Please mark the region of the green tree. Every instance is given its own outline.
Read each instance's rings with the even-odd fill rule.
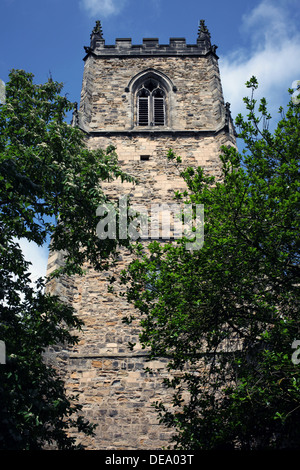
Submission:
[[[82,325],[71,307],[45,292],[43,279],[32,285],[29,274],[29,263],[25,260],[21,250],[19,240],[24,238],[41,246],[51,238],[51,250],[63,250],[65,257],[64,265],[56,274],[83,274],[83,263],[87,261],[99,270],[104,269],[114,258],[119,240],[99,240],[96,233],[96,208],[108,200],[101,187],[101,182],[119,178],[131,181],[130,177],[120,170],[114,148],[94,151],[88,150],[83,132],[65,122],[66,113],[72,110],[74,106],[66,97],[61,95],[62,85],[52,80],[37,86],[33,80],[33,75],[19,70],[12,70],[6,88],[6,99],[0,108],[0,338],[6,344],[6,364],[0,365],[0,449],[41,449],[50,443],[60,449],[75,449],[80,447],[68,434],[70,427],[89,435],[93,433],[93,426],[78,415],[80,408],[75,398],[66,396],[64,384],[53,368],[43,362],[43,353],[48,347],[60,343],[73,344],[78,340],[74,332],[79,331]]]
[[[202,168],[189,168],[181,174],[187,184],[187,192],[175,194],[179,202],[204,205],[204,244],[200,250],[187,251],[184,239],[172,244],[150,243],[148,252],[140,244],[137,248],[138,256],[121,280],[127,285],[127,297],[141,315],[141,344],[149,349],[149,359],[167,357],[170,378],[163,381],[172,393],[172,404],[156,403],[161,422],[175,430],[174,446],[183,449],[204,449],[237,448],[246,450],[280,448],[299,448],[300,442],[300,365],[291,358],[298,353],[293,349],[294,340],[300,339],[299,322],[299,202],[300,108],[295,99],[290,101],[285,115],[282,109],[280,119],[273,134],[269,129],[270,117],[265,98],[260,101],[258,112],[254,92],[258,85],[254,76],[246,85],[252,90],[251,96],[244,99],[248,112],[247,117],[237,116],[236,125],[246,148],[240,153],[235,147],[221,149],[222,175],[220,180],[206,174]],[[170,150],[169,158],[176,159],[175,155]]]

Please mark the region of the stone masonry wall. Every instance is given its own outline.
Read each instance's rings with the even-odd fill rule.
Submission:
[[[152,405],[157,401],[170,402],[170,397],[162,382],[166,374],[166,359],[148,365],[146,351],[142,350],[138,340],[139,330],[137,322],[129,326],[122,323],[122,318],[132,311],[133,307],[117,294],[121,289],[116,282],[116,295],[108,291],[108,277],[113,274],[118,280],[120,270],[126,268],[132,259],[130,254],[123,250],[114,271],[98,274],[88,267],[87,274],[82,278],[76,277],[49,284],[48,289],[73,305],[84,323],[79,343],[70,351],[60,350],[55,360],[59,363],[69,392],[79,394],[84,416],[98,425],[95,438],[82,441],[91,449],[159,449],[170,444],[172,432],[159,424],[157,414]],[[91,139],[91,147],[105,147],[110,144],[116,145],[122,168],[139,179],[141,184],[135,186],[130,183],[111,182],[104,185],[111,196],[116,197],[122,194],[130,194],[133,201],[148,205],[152,203],[172,202],[175,189],[181,190],[185,188],[184,182],[174,164],[164,157],[170,146],[183,157],[182,167],[203,165],[212,174],[218,174],[220,165],[217,158],[219,145],[226,140],[226,136],[220,134],[217,139],[212,137],[205,139],[194,137],[175,139],[167,137],[158,140],[146,137],[99,137]],[[54,254],[49,260],[49,274],[59,260],[58,255]],[[150,161],[139,161],[140,154],[150,154]],[[149,366],[153,367],[155,372],[152,376],[144,370]],[[129,349],[128,342],[137,343],[133,351]]]
[[[122,297],[108,292],[108,277],[112,272],[99,274],[88,268],[87,275],[83,278],[76,277],[68,280],[67,295],[64,283],[54,283],[48,287],[49,291],[60,295],[65,300],[71,301],[84,323],[79,343],[71,349],[58,348],[48,355],[48,360],[53,360],[60,369],[65,381],[67,392],[71,394],[79,394],[79,401],[83,406],[82,414],[92,422],[98,425],[95,438],[78,439],[90,449],[159,449],[170,441],[171,432],[160,425],[152,403],[159,400],[168,401],[167,393],[162,384],[162,380],[165,375],[165,360],[148,362],[146,352],[140,346],[138,340],[139,328],[137,324],[129,326],[122,323],[122,318],[133,310]],[[124,251],[113,274],[118,278],[118,272],[128,264],[130,256]],[[129,341],[137,344],[131,352],[128,345]],[[153,367],[154,375],[146,372],[145,367]],[[117,284],[116,293],[121,292]]]
[[[177,91],[170,90],[167,97],[167,110],[168,118],[166,127],[175,130],[214,130],[221,125],[224,119],[224,105],[217,61],[213,55],[206,57],[171,57],[167,59],[163,57],[131,58],[120,59],[115,57],[108,58],[104,57],[99,58],[89,57],[85,65],[80,111],[81,113],[82,124],[88,126],[89,130],[122,131],[136,128],[135,100],[130,88],[125,91],[132,78],[145,69],[152,69],[172,78],[172,82]]]
[[[222,135],[215,137],[211,136],[206,138],[195,136],[178,137],[161,135],[159,139],[155,135],[149,136],[128,136],[94,137],[90,143],[90,148],[105,148],[111,144],[115,146],[118,157],[123,170],[135,176],[140,184],[135,186],[130,183],[123,183],[121,189],[119,181],[103,184],[103,186],[110,194],[130,194],[133,202],[148,204],[156,202],[165,203],[173,203],[174,191],[186,189],[185,183],[180,175],[180,171],[189,166],[193,167],[202,166],[206,168],[209,173],[218,176],[220,172],[220,160],[215,156],[221,154],[220,147],[224,143],[228,143],[226,136]],[[182,164],[177,168],[172,161],[168,161],[166,156],[170,148],[182,158]],[[150,160],[142,160],[145,155]]]
[[[133,47],[130,40],[117,40],[116,46],[105,46],[99,28],[90,41],[93,48],[87,48],[79,113],[79,125],[87,134],[88,146],[93,149],[115,145],[121,167],[140,181],[138,185],[117,182],[103,183],[104,190],[113,198],[130,193],[132,202],[146,205],[173,202],[174,191],[185,189],[185,184],[178,173],[187,166],[203,166],[211,174],[218,176],[220,172],[220,145],[235,145],[235,139],[228,122],[228,113],[224,104],[217,60],[204,27],[195,46],[187,46],[182,39],[170,40],[170,46],[159,46],[156,40],[144,40],[143,46]],[[122,318],[133,309],[119,293],[122,287],[116,282],[116,295],[108,291],[108,278],[112,273],[117,280],[120,270],[127,267],[132,258],[126,250],[122,250],[114,271],[99,274],[87,266],[87,274],[83,277],[62,278],[59,282],[49,281],[48,291],[59,295],[64,300],[72,304],[84,322],[79,344],[70,350],[59,347],[47,356],[62,371],[68,392],[78,394],[84,415],[98,426],[95,438],[83,440],[89,449],[161,449],[170,443],[172,432],[159,424],[157,415],[152,405],[156,401],[170,402],[170,398],[162,382],[167,373],[165,358],[148,365],[146,351],[141,348],[138,341],[139,329],[138,322],[129,326],[123,323]],[[147,70],[154,70],[168,81],[167,110],[167,124],[159,128],[139,128],[136,124],[136,109],[134,89],[135,77]],[[60,254],[52,253],[49,258],[48,275],[63,260]],[[179,168],[165,157],[170,148],[183,158]],[[144,368],[151,365],[155,373],[149,374]],[[137,344],[131,352],[128,346],[128,341]]]

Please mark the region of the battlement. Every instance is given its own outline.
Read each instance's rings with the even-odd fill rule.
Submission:
[[[142,44],[132,44],[132,38],[117,38],[114,45],[106,45],[104,40],[100,22],[97,21],[91,36],[90,46],[85,46],[86,55],[84,58],[85,61],[90,54],[97,56],[145,56],[204,56],[210,53],[216,54],[217,46],[211,45],[210,38],[210,34],[205,25],[202,19],[199,25],[198,37],[195,44],[187,44],[185,38],[179,37],[174,37],[169,39],[169,44],[159,44],[159,38],[143,38]]]

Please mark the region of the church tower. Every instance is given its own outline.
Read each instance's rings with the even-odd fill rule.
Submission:
[[[203,167],[212,174],[218,176],[220,169],[220,145],[235,145],[235,135],[228,104],[224,101],[216,51],[217,47],[211,44],[210,33],[201,19],[195,44],[187,44],[185,38],[170,38],[169,44],[160,44],[157,38],[145,38],[140,46],[133,44],[130,38],[118,38],[113,45],[106,45],[99,20],[91,33],[90,44],[85,50],[83,79],[80,105],[73,117],[73,123],[85,131],[90,149],[115,147],[122,169],[139,180],[139,184],[112,182],[106,184],[105,189],[111,196],[130,195],[132,202],[145,205],[172,202],[174,191],[184,189],[184,183],[174,166],[166,157],[169,148],[182,157],[182,166]],[[138,344],[138,325],[125,325],[122,320],[132,309],[125,299],[108,291],[108,279],[112,272],[97,273],[90,268],[84,276],[49,283],[50,292],[58,294],[73,305],[84,322],[79,344],[71,350],[58,351],[54,359],[63,367],[67,390],[78,395],[86,418],[97,424],[96,437],[85,442],[88,449],[160,449],[170,443],[170,431],[161,426],[151,403],[169,399],[161,381],[166,373],[164,359],[150,364],[156,372],[150,375],[144,370],[148,365],[147,354]],[[114,272],[115,277],[131,261],[131,254],[123,250]],[[60,261],[58,253],[49,256],[48,275],[52,272]],[[128,346],[129,341],[137,344],[131,352]]]

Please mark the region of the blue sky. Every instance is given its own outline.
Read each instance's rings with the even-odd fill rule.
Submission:
[[[280,105],[285,105],[288,99],[287,91],[295,80],[300,80],[300,9],[299,0],[250,0],[246,2],[235,0],[220,1],[174,0],[76,0],[0,0],[0,42],[1,46],[0,61],[0,78],[6,83],[10,69],[21,68],[34,74],[36,83],[46,82],[51,74],[53,79],[64,83],[64,91],[70,100],[79,102],[83,70],[84,46],[89,45],[90,34],[96,22],[100,18],[106,44],[114,44],[116,38],[131,37],[134,44],[141,44],[143,37],[158,37],[161,44],[169,43],[169,37],[185,37],[188,43],[196,43],[199,19],[204,19],[210,31],[212,43],[218,46],[217,50],[225,100],[231,103],[232,116],[244,111],[242,99],[247,93],[244,84],[253,74],[257,77],[260,84],[258,96],[265,96],[270,104],[271,114],[277,117],[277,111]],[[47,250],[40,250],[32,245],[23,244],[25,253],[33,263],[33,278],[45,273]]]

